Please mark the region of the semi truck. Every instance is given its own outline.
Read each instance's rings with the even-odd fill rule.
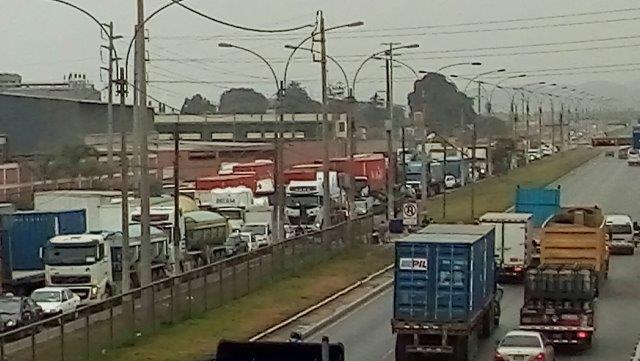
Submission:
[[[533,240],[533,215],[529,213],[488,212],[479,218],[481,224],[494,226],[496,239],[495,244],[495,257],[497,269],[497,276],[499,281],[521,281],[524,279],[525,271],[531,266],[531,262],[534,251]]]
[[[444,179],[443,167],[442,163],[436,162],[429,162],[418,160],[416,161],[411,161],[406,163],[405,170],[406,170],[405,177],[405,185],[414,189],[419,198],[421,195],[421,187],[423,167],[425,167],[428,197],[430,197],[441,193],[444,187],[443,183]]]
[[[62,235],[50,238],[41,252],[44,263],[45,282],[47,286],[68,288],[80,297],[84,304],[97,302],[122,292],[122,232],[104,232]],[[151,262],[152,280],[156,281],[166,277],[170,272],[170,256],[171,248],[168,243],[168,238],[164,231],[156,227],[150,227],[151,245]],[[130,265],[130,284],[132,288],[140,287],[139,270],[141,228],[140,224],[131,224],[129,229]]]
[[[323,183],[322,172],[317,172],[317,176],[316,180],[310,181],[291,181],[286,189],[286,194],[285,215],[289,224],[293,227],[300,227],[314,229],[321,229],[323,224],[323,205]],[[338,185],[337,173],[333,171],[329,173],[329,190],[332,206],[332,211],[338,208],[342,202],[342,192]]]
[[[249,188],[242,186],[237,187],[230,187],[217,189],[196,191],[196,197],[200,202],[200,209],[219,213],[228,219],[229,226],[231,231],[239,231],[242,227],[245,221],[245,214],[248,208],[252,206],[254,202],[253,192]]]
[[[602,210],[596,206],[587,207],[565,207],[545,222],[541,231],[541,262],[539,266],[528,271],[525,283],[525,297],[520,319],[521,329],[540,331],[555,344],[568,344],[577,345],[587,348],[591,347],[593,335],[596,329],[595,321],[596,301],[602,284],[607,277],[609,259],[605,221]]]
[[[77,210],[73,211],[53,212],[18,212],[0,215],[0,242],[2,246],[2,290],[12,292],[19,295],[29,295],[32,290],[44,286],[45,282],[44,272],[45,268],[39,251],[51,237],[58,235],[81,233],[86,231],[86,214],[84,210]]]
[[[501,295],[496,282],[493,255],[495,232],[493,226],[479,225],[436,225],[428,226],[418,232],[395,242],[394,299],[393,317],[391,321],[392,331],[396,336],[395,356],[398,361],[424,359],[434,355],[449,356],[456,360],[472,360],[478,351],[478,338],[488,338],[499,321],[499,302]]]

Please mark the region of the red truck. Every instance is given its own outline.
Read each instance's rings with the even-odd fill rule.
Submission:
[[[255,192],[257,185],[255,173],[251,172],[250,174],[241,174],[221,175],[196,179],[195,186],[195,190],[207,190],[232,187],[245,186]]]

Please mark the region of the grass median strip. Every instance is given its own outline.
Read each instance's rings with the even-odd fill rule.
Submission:
[[[599,154],[598,150],[587,148],[577,148],[559,154],[553,157],[545,158],[527,166],[515,169],[505,175],[488,179],[475,185],[475,201],[474,213],[477,218],[488,211],[501,211],[512,205],[515,198],[516,185],[528,187],[537,187],[544,186],[563,176]],[[471,190],[468,186],[446,195],[446,222],[472,222],[470,200]],[[427,202],[427,214],[437,221],[443,221],[443,200],[441,196]]]
[[[111,350],[99,359],[105,361],[128,360],[164,361],[185,361],[202,360],[215,351],[215,346],[220,339],[247,339],[274,324],[325,298],[389,264],[392,259],[392,247],[360,245],[349,249],[325,262],[302,269],[297,276],[275,282],[233,302],[197,317],[178,324],[165,326],[149,337],[141,337],[132,345]]]

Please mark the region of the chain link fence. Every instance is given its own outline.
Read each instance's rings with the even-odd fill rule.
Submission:
[[[166,325],[182,321],[228,303],[274,281],[294,275],[308,266],[325,260],[356,243],[370,243],[373,226],[373,216],[365,216],[350,222],[344,222],[324,230],[288,239],[250,253],[240,255],[187,272],[79,309],[77,314],[58,316],[0,335],[0,360],[23,361],[83,361],[96,360],[109,349],[131,342],[139,336],[150,334]]]

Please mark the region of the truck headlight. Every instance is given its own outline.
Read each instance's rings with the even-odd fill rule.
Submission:
[[[94,298],[97,294],[98,292],[98,287],[96,286],[92,286],[91,289],[91,294]]]
[[[6,321],[5,325],[8,327],[12,327],[16,325],[15,321],[13,320],[10,320]]]

